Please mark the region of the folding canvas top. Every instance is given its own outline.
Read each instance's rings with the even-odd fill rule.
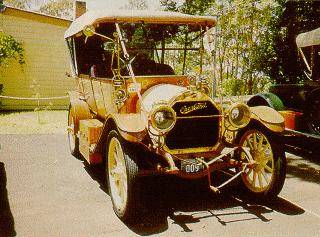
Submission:
[[[296,39],[296,43],[299,48],[311,46],[315,45],[319,45],[320,43],[320,28],[317,28],[317,29],[303,33],[299,34]]]
[[[138,23],[165,24],[194,24],[206,26],[211,27],[215,25],[216,21],[214,17],[208,16],[197,16],[174,12],[164,11],[135,10],[119,10],[102,9],[98,10],[90,10],[75,20],[68,29],[65,33],[65,38],[68,38],[82,31],[86,25],[96,25],[100,23],[114,22],[115,23],[127,22],[130,23]]]

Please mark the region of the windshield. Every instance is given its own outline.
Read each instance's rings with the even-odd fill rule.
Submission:
[[[194,74],[201,71],[201,55],[199,52],[202,47],[202,30],[200,26],[180,25],[146,24],[119,24],[125,41],[125,46],[129,55],[133,59],[132,64],[135,75],[166,75],[175,74],[179,75],[184,74]]]
[[[301,58],[304,63],[304,72],[308,79],[313,80],[319,80],[320,78],[320,47],[319,45],[315,45],[311,47],[308,47],[298,48],[300,53]]]
[[[84,74],[95,77],[111,78],[118,72],[123,76],[130,76],[128,64],[130,64],[134,75],[197,75],[201,73],[202,69],[202,50],[203,46],[202,37],[204,30],[201,26],[195,25],[162,24],[124,23],[120,24],[108,23],[98,25],[94,30],[94,34],[90,36],[80,35],[68,43],[75,62],[76,74]],[[119,41],[119,33],[121,38]]]

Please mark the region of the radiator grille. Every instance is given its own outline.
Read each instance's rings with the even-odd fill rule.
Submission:
[[[219,115],[219,110],[209,101],[193,101],[191,102],[180,102],[176,103],[173,107],[177,114],[177,121],[173,129],[167,134],[166,139],[166,144],[169,149],[181,149],[194,148],[209,147],[213,146],[218,142],[219,136],[219,117],[214,115]],[[204,109],[198,109],[190,112],[186,114],[181,112],[181,108],[200,108],[197,104],[199,103],[207,105],[200,107]],[[182,111],[190,111],[183,109]],[[197,106],[192,107],[193,105]]]

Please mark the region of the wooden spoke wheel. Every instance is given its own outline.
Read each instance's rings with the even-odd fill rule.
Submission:
[[[137,221],[141,215],[141,212],[144,210],[143,205],[141,183],[138,177],[139,168],[136,162],[136,153],[131,150],[131,146],[124,141],[117,132],[113,130],[109,133],[107,146],[106,175],[108,182],[109,193],[111,197],[113,205],[113,208],[117,216],[123,221],[132,223]]]
[[[245,166],[241,178],[245,188],[251,193],[257,196],[264,197],[277,196],[281,190],[283,186],[285,178],[285,159],[283,150],[274,143],[272,136],[268,135],[262,131],[257,129],[248,129],[241,137],[239,145],[251,155],[249,157],[243,150],[240,154],[240,160],[245,163],[249,163],[251,165]]]
[[[112,137],[109,143],[108,160],[108,176],[110,188],[110,193],[112,197],[114,206],[117,212],[121,213],[125,210],[128,197],[128,180],[125,161],[124,154],[122,147],[119,140],[115,137]]]
[[[79,157],[79,139],[76,135],[76,131],[77,129],[75,123],[74,116],[71,105],[69,106],[68,117],[68,139],[70,152],[73,156],[78,157]]]

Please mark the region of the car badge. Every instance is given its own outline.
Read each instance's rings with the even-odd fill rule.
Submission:
[[[205,103],[197,103],[195,104],[190,106],[186,106],[186,105],[181,108],[180,111],[181,114],[188,114],[197,110],[201,110],[202,109],[207,108],[207,104]]]

